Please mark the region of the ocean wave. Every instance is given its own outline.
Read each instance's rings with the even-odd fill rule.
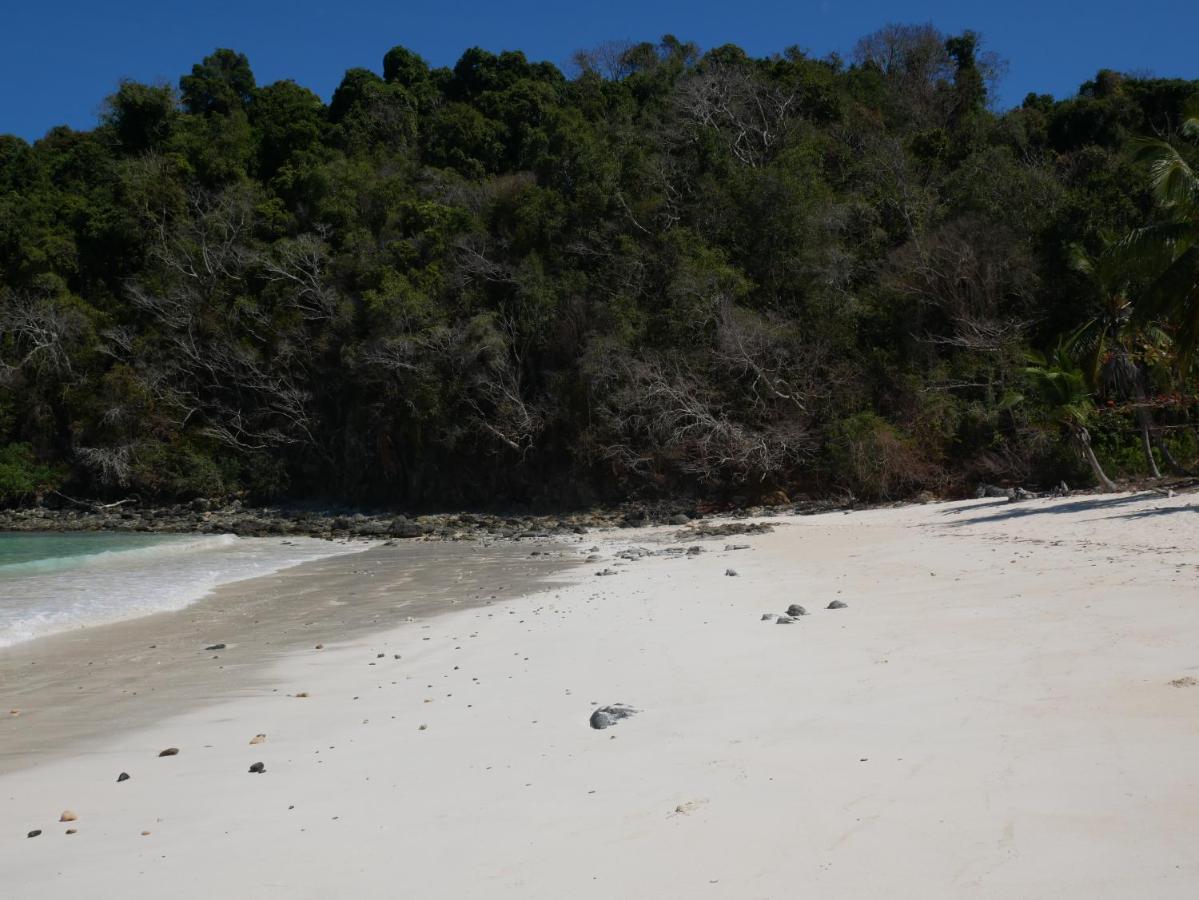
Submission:
[[[76,545],[73,553],[0,565],[0,648],[54,633],[183,608],[199,600],[220,585],[273,573],[309,561],[359,551],[369,546],[336,544],[310,538],[240,538],[233,535],[162,537],[161,541],[145,546],[101,549],[80,553]]]
[[[131,547],[80,552],[67,556],[52,556],[18,562],[0,563],[0,578],[28,573],[56,572],[87,566],[152,564],[155,559],[163,559],[181,554],[209,551],[234,544],[238,539],[236,535],[224,534],[189,537],[162,536],[165,542],[142,547]]]

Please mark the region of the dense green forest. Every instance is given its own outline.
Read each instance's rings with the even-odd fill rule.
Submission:
[[[762,497],[960,495],[982,482],[1045,487],[1186,471],[1197,464],[1195,350],[1199,331],[1199,82],[1100,72],[1068,100],[1030,94],[1019,108],[999,113],[991,99],[1003,65],[971,32],[949,37],[928,26],[891,26],[861,40],[850,59],[813,57],[796,48],[757,60],[731,44],[706,51],[667,35],[659,43],[612,43],[577,53],[570,74],[516,52],[466,51],[453,68],[433,68],[403,46],[387,52],[381,70],[350,69],[328,103],[292,80],[259,86],[244,55],[218,49],[173,85],[121,82],[92,131],[55,128],[35,143],[0,135],[0,502],[25,502],[52,488],[74,496],[168,499],[229,495],[428,507],[499,503],[570,505],[666,495],[759,501]]]

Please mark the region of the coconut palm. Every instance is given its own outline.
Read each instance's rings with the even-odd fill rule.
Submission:
[[[1059,345],[1049,356],[1031,351],[1028,356],[1029,364],[1025,370],[1032,396],[1040,413],[1035,421],[1041,427],[1063,432],[1072,446],[1090,466],[1096,480],[1104,491],[1113,492],[1119,489],[1106,474],[1093,451],[1088,425],[1095,413],[1096,407],[1082,367],[1072,358],[1063,345]],[[1022,394],[1009,398],[1009,403],[1017,403],[1026,399]]]
[[[1106,234],[1102,236],[1102,249],[1093,255],[1080,245],[1069,247],[1071,267],[1090,281],[1098,300],[1097,312],[1066,339],[1065,348],[1078,359],[1088,388],[1098,394],[1133,403],[1147,469],[1153,478],[1161,477],[1152,450],[1152,417],[1148,404],[1150,364],[1164,358],[1170,347],[1169,335],[1155,323],[1134,316],[1134,306],[1131,298],[1133,276],[1143,259],[1129,245]],[[1177,466],[1164,443],[1159,440],[1163,455],[1172,466]]]
[[[1170,323],[1174,332],[1179,362],[1186,369],[1199,345],[1199,174],[1179,148],[1165,141],[1146,139],[1139,142],[1138,157],[1148,164],[1150,180],[1161,218],[1133,232],[1126,241],[1129,248],[1150,255],[1164,255],[1164,263],[1144,293],[1137,313],[1142,319],[1160,318]],[[1181,142],[1199,145],[1199,97],[1191,103],[1179,132]]]

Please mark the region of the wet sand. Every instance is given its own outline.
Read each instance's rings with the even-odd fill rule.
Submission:
[[[507,600],[544,585],[546,580],[570,567],[563,546],[545,543],[404,542],[364,545],[362,551],[305,563],[273,574],[224,585],[196,603],[179,610],[52,635],[0,649],[0,774],[54,758],[78,754],[120,729],[142,728],[179,711],[270,690],[262,674],[286,652],[319,644],[329,647],[412,619],[423,620],[443,612]],[[227,647],[218,651],[204,649],[223,642]]]

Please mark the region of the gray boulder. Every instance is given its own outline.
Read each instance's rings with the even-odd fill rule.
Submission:
[[[588,723],[592,729],[601,730],[612,726],[622,720],[638,713],[638,710],[626,704],[618,703],[597,708],[591,715]]]

